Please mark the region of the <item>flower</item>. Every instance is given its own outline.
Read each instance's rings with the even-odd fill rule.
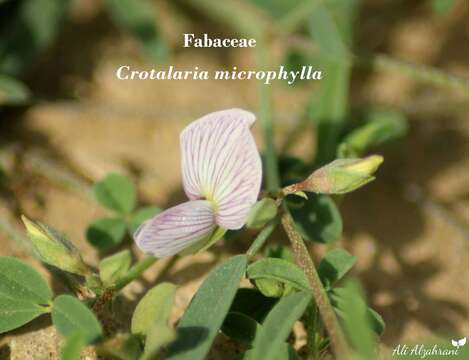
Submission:
[[[208,114],[197,120],[185,128],[180,135],[183,187],[189,201],[183,203],[168,209],[141,225],[134,235],[134,240],[140,249],[159,258],[173,255],[185,250],[197,250],[211,244],[222,236],[226,230],[240,229],[246,222],[249,211],[256,201],[260,190],[262,175],[261,160],[249,127],[255,122],[255,114],[239,109],[229,109]]]
[[[375,179],[374,174],[383,161],[383,157],[379,155],[372,155],[364,158],[345,158],[337,159],[313,172],[307,179],[300,183],[291,185],[283,189],[283,195],[293,194],[304,191],[326,194],[344,194],[355,190]]]

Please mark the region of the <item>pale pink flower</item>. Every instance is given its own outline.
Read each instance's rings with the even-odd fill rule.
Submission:
[[[257,199],[260,190],[262,174],[261,160],[249,127],[255,122],[255,114],[239,109],[230,109],[209,114],[197,120],[185,128],[180,135],[183,185],[188,201],[168,209],[145,223],[134,233],[134,239],[140,249],[159,258],[173,255],[210,237],[217,229],[234,230],[239,229],[245,224],[249,211]]]

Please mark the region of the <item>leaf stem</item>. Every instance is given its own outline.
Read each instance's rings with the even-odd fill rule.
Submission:
[[[306,247],[302,238],[296,229],[292,217],[284,204],[284,213],[281,218],[282,224],[290,240],[294,254],[296,263],[302,268],[306,275],[312,290],[315,301],[317,305],[326,330],[330,338],[332,349],[338,359],[345,359],[348,354],[346,341],[326,292],[321,282],[313,262]]]
[[[152,256],[145,256],[143,259],[130,268],[126,275],[117,282],[113,288],[113,290],[120,290],[130,283],[132,281],[136,279],[142,275],[142,273],[155,263],[158,260]]]
[[[260,249],[276,227],[278,223],[278,219],[273,219],[265,226],[257,236],[249,248],[246,253],[249,259],[253,258],[254,256]]]
[[[258,85],[259,107],[259,115],[261,127],[262,126],[265,149],[266,185],[268,191],[276,191],[280,186],[277,159],[274,143],[272,116],[272,110],[271,106],[272,102],[271,86],[259,82]],[[268,47],[264,39],[258,39],[256,50],[256,54],[257,68],[266,70],[269,66],[269,54]]]

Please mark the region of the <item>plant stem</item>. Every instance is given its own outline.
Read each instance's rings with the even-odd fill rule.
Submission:
[[[266,173],[267,191],[276,191],[280,186],[277,160],[274,143],[272,118],[271,99],[272,95],[270,86],[259,82],[258,86],[259,106],[259,113],[260,123],[262,127],[265,147],[265,161]],[[267,70],[269,67],[269,52],[264,39],[259,39],[256,49],[257,65],[257,69]]]
[[[260,249],[271,234],[276,227],[278,223],[277,219],[273,219],[265,226],[257,236],[245,254],[249,257],[247,258],[252,258]]]
[[[308,279],[310,285],[323,322],[326,330],[330,338],[332,349],[338,359],[345,359],[348,353],[346,341],[326,292],[321,282],[313,262],[305,245],[302,238],[296,229],[292,218],[286,206],[284,206],[284,213],[281,218],[282,224],[291,242],[296,262],[304,271]]]
[[[147,256],[130,268],[126,275],[117,282],[112,290],[119,290],[123,288],[131,282],[141,276],[144,271],[154,264],[158,260],[152,256]]]
[[[458,90],[469,93],[469,80],[449,74],[439,69],[424,65],[407,63],[407,62],[393,58],[387,55],[381,54],[364,54],[362,53],[355,57],[357,63],[371,67],[386,70],[394,70],[412,77],[421,81]]]
[[[325,1],[323,0],[312,0],[308,1],[303,1],[297,6],[280,19],[278,28],[285,34],[290,34],[294,32],[310,18],[312,13]]]

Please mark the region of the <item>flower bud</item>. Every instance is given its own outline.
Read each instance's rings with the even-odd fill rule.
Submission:
[[[254,280],[255,285],[262,294],[267,297],[273,297],[277,298],[285,296],[291,293],[294,289],[290,284],[282,282],[277,280],[266,278],[262,278]]]
[[[301,191],[306,191],[325,194],[342,194],[350,192],[357,189],[362,186],[375,179],[374,173],[383,161],[383,157],[378,155],[374,155],[360,159],[338,159],[320,168],[314,172],[303,182],[286,187],[283,191],[284,195],[292,194]]]
[[[43,262],[68,272],[84,276],[88,275],[91,271],[81,258],[76,248],[61,234],[54,229],[42,223],[32,221],[24,216],[22,216],[22,220],[26,228],[27,233],[33,245],[34,251]]]

